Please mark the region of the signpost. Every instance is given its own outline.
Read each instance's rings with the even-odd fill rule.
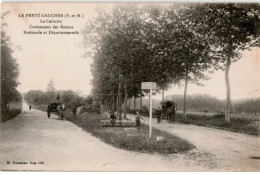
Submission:
[[[142,82],[141,85],[141,89],[149,89],[150,91],[150,106],[149,110],[150,108],[149,113],[150,118],[149,131],[149,137],[151,140],[152,136],[152,90],[155,89],[156,89],[156,83],[154,82]]]

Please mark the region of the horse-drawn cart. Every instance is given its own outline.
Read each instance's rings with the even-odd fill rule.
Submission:
[[[52,104],[48,104],[47,109],[47,114],[49,119],[50,117],[52,112],[57,112],[57,116],[58,115],[60,119],[64,119],[64,115],[63,112],[65,109],[65,105],[61,103],[50,103]]]
[[[169,123],[174,122],[175,120],[176,115],[177,103],[176,103],[173,101],[165,101],[162,106],[162,118],[166,119]]]

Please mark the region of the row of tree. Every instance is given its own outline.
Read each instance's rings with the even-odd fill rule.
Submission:
[[[216,98],[209,95],[203,94],[195,94],[193,95],[187,95],[187,104],[186,104],[189,111],[202,112],[210,112],[223,113],[225,108],[225,102],[224,100],[220,100]],[[167,100],[173,100],[178,104],[177,109],[178,110],[182,110],[184,106],[183,101],[183,95],[171,95],[166,97]]]
[[[187,103],[186,105],[190,112],[191,111],[198,112],[202,112],[223,113],[225,109],[225,100],[221,100],[206,94],[194,94],[192,95],[187,95]],[[251,99],[232,100],[231,111],[233,113],[240,113],[259,114],[260,106],[260,99],[258,98],[254,98],[252,99]],[[128,102],[128,109],[134,111],[138,110],[144,112],[149,112],[148,108],[149,104],[149,99],[146,98],[142,100],[142,109],[140,102],[141,102],[140,98],[136,99],[137,104],[134,104],[133,100],[129,99]],[[178,94],[180,95],[170,95],[165,97],[165,100],[175,100],[173,101],[177,103],[177,109],[178,111],[183,110],[184,105],[183,102],[183,98],[184,98],[183,94]],[[157,99],[153,99],[153,107],[156,108],[161,105],[161,100]]]
[[[31,90],[24,94],[24,97],[27,102],[30,103],[37,105],[38,104],[47,104],[57,102],[63,103],[67,106],[65,107],[71,108],[75,106],[81,106],[79,105],[89,104],[89,105],[93,103],[93,100],[91,96],[83,97],[79,94],[71,90],[57,90],[55,89],[53,80],[49,80],[51,81],[48,83],[46,91],[36,90]]]
[[[220,100],[214,97],[204,94],[194,94],[196,95],[191,95],[187,96],[187,106],[191,111],[202,112],[212,112],[223,113],[225,108],[225,100]],[[256,98],[252,99],[238,100],[232,101],[231,110],[231,112],[236,113],[245,113],[258,114],[260,109],[260,100],[259,98]],[[183,95],[170,95],[172,96],[167,96],[166,99],[170,100],[174,100],[178,105],[177,109],[179,110],[183,109]]]
[[[10,40],[10,39],[6,34],[4,31],[4,27],[8,24],[2,22],[1,27],[1,106],[2,112],[5,112],[9,110],[9,103],[15,101],[21,101],[22,99],[21,93],[19,93],[17,89],[16,89],[19,83],[18,81],[19,71],[19,67],[16,60],[13,56],[13,48],[12,50],[13,45]],[[1,15],[1,19],[2,19],[10,12],[6,12]]]
[[[127,99],[141,97],[147,94],[141,90],[141,82],[156,82],[158,86],[155,92],[163,91],[173,84],[185,86],[184,97],[183,116],[186,117],[186,101],[188,82],[200,85],[200,80],[210,78],[205,75],[205,71],[212,72],[215,70],[222,69],[226,71],[225,77],[227,92],[225,122],[230,123],[229,115],[231,103],[230,100],[230,94],[229,71],[231,63],[239,59],[241,51],[254,47],[259,47],[260,15],[260,8],[259,4],[191,4],[187,5],[177,4],[170,6],[139,6],[129,4],[117,6],[111,10],[99,9],[97,17],[87,23],[86,27],[83,33],[85,39],[86,53],[86,57],[93,57],[94,59],[92,66],[93,82],[93,95],[108,103],[115,104],[117,101],[117,111],[119,111],[119,117],[121,117],[121,112],[122,96],[124,99],[124,108],[126,113]],[[113,111],[116,105],[112,105]]]
[[[260,108],[260,98],[256,99],[249,99],[242,102],[238,102],[234,104],[233,105],[233,111],[237,113],[248,113],[259,114]]]

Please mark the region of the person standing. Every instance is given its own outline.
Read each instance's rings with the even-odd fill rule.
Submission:
[[[175,121],[177,108],[177,103],[173,103],[173,124]]]
[[[47,115],[49,119],[51,115],[51,106],[49,104],[47,107]]]
[[[59,105],[57,108],[59,118],[62,120],[64,120],[64,117],[62,105]]]
[[[112,125],[113,128],[114,125],[116,120],[116,116],[115,116],[114,112],[111,112],[110,117],[110,121]]]
[[[72,109],[73,116],[73,120],[76,119],[77,120],[76,114],[77,106],[73,106],[75,107]]]
[[[138,110],[136,113],[136,120],[135,118],[137,130],[139,133],[141,125],[141,120],[140,122],[141,118],[145,123],[145,121],[140,115]]]
[[[160,124],[161,121],[162,111],[160,107],[158,107],[156,111],[157,123],[158,124]]]

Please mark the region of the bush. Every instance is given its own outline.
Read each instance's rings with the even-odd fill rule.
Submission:
[[[98,106],[92,105],[85,105],[87,106],[83,106],[82,111],[83,112],[93,113],[97,113],[100,114],[100,110]]]
[[[19,114],[21,113],[22,107],[22,102],[14,102],[9,104],[10,108],[10,109],[5,111],[1,111],[1,123],[9,120],[14,118]]]

